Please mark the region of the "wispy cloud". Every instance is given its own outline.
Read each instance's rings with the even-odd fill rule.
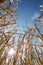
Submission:
[[[36,12],[35,12],[32,17],[32,21],[34,21],[34,19],[36,19],[40,14]]]

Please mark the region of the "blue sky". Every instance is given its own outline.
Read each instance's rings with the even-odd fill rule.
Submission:
[[[23,31],[26,30],[25,27],[23,27],[21,26],[26,26],[30,27],[34,25],[34,19],[38,17],[40,12],[40,4],[43,4],[43,0],[22,0],[22,2],[19,2],[17,11],[19,18],[18,17],[17,24],[18,22],[21,27],[18,28],[20,29],[18,30],[22,30],[20,32],[22,32],[23,29]],[[9,4],[7,1],[7,6]],[[38,24],[39,26],[41,25],[39,24]]]
[[[38,16],[40,11],[40,6],[39,8],[40,4],[43,4],[43,0],[23,0],[21,1],[23,2],[19,3],[17,13],[18,11],[19,19],[17,21],[20,25],[27,26],[32,26],[34,24],[33,19]]]

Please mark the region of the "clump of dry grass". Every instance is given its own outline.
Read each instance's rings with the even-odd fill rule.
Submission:
[[[37,30],[36,28],[34,29],[34,28],[30,28],[30,29],[28,29],[24,32],[24,34],[19,36],[19,39],[18,42],[17,42],[18,44],[17,44],[16,54],[13,56],[13,60],[12,57],[10,59],[8,63],[8,65],[43,65],[43,49],[42,49],[43,48],[43,34],[41,35]],[[0,65],[6,65],[6,59],[7,58],[6,55],[8,55],[8,54],[6,54],[7,51],[9,52],[8,50],[9,48],[7,48],[7,51],[5,51],[6,49],[5,47],[7,47],[11,45],[11,48],[12,48],[12,46],[11,43],[9,44],[9,41],[12,36],[12,35],[16,33],[16,34],[19,34],[19,33],[17,33],[18,32],[18,30],[15,30],[15,28],[13,29],[13,31],[11,30],[12,31],[4,32],[4,31],[2,31],[2,28],[1,28],[1,30],[0,30],[1,38],[0,38]],[[2,6],[0,6],[0,7],[3,12],[2,13],[4,12],[4,14],[8,14],[5,17],[2,17],[2,14],[0,14],[0,22],[1,22],[0,27],[3,27],[4,26],[5,27],[5,26],[8,27],[8,25],[11,25],[12,24],[12,25],[15,24],[16,25],[16,20],[10,20],[10,18],[13,18],[14,16],[17,16],[16,10],[13,11],[10,9],[10,7],[7,7],[5,4],[2,4]],[[33,45],[32,42],[34,38],[34,36],[36,36],[37,38],[39,37],[42,40],[42,42],[34,43]],[[0,3],[4,3],[6,0],[0,0]],[[14,44],[16,44],[15,42],[15,39],[14,39]],[[15,5],[15,9],[17,5]],[[35,35],[35,33],[37,34]],[[20,39],[20,37],[22,38]],[[2,23],[2,22],[4,22]],[[14,46],[14,47],[16,47]],[[37,32],[38,32],[38,33]],[[36,40],[37,41],[37,40]],[[14,51],[15,51],[15,50]]]

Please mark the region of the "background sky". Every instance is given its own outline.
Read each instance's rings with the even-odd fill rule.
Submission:
[[[38,17],[40,13],[40,4],[43,4],[43,0],[22,0],[22,2],[19,2],[17,12],[19,17],[17,21],[18,24],[19,22],[20,27],[19,28],[17,27],[20,31],[18,32],[22,32],[20,33],[24,32],[24,30],[28,29],[24,26],[30,27],[34,25],[34,19]],[[40,26],[40,24],[37,25]],[[43,30],[41,31],[42,33],[43,31]],[[8,2],[7,4],[9,4]],[[9,1],[10,0],[8,0],[8,1]],[[14,28],[14,25],[13,26]],[[23,26],[25,27],[22,27]]]
[[[17,13],[18,11],[19,19],[17,21],[20,25],[27,26],[32,26],[34,24],[33,19],[37,17],[39,15],[40,11],[40,4],[43,4],[43,0],[23,0],[21,1],[23,2],[19,3]]]

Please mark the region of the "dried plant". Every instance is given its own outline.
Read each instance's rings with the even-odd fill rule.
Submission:
[[[16,12],[16,10],[18,6],[18,1],[20,0],[16,0],[16,3],[12,3],[15,1],[11,0],[10,1],[10,3],[8,7],[6,4],[5,4],[7,0],[0,0],[0,3],[3,3],[1,4],[0,5],[0,10],[2,10],[2,12],[0,14],[0,65],[43,65],[43,34],[40,33],[39,28],[38,30],[36,23],[35,26],[31,27],[25,31],[24,32],[23,34],[17,32],[20,31],[15,28],[18,26],[20,26],[16,23],[17,17],[18,19],[18,16]],[[13,52],[16,53],[11,56],[9,56],[9,50],[11,55],[11,51],[13,54]],[[40,19],[41,16],[37,18],[40,18],[36,20],[35,18],[36,22],[38,20],[39,22],[39,19],[42,23],[41,17]],[[9,7],[13,4],[14,5],[13,8],[13,10]],[[11,42],[11,40],[13,36],[13,40]],[[14,17],[14,20],[11,19]],[[14,36],[15,33],[16,36]],[[14,28],[13,26],[14,24]],[[38,43],[37,41],[38,39]],[[7,59],[7,63],[6,61]],[[15,19],[16,17],[16,20]],[[16,38],[17,37],[19,38]],[[34,41],[36,42],[33,42]]]

